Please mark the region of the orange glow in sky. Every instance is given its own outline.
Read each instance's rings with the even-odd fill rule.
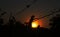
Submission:
[[[33,20],[33,22],[31,23],[31,26],[33,29],[34,27],[37,28],[38,24],[40,27],[48,28],[50,26],[48,25],[49,23],[47,18],[39,19],[39,20],[38,19]],[[27,19],[28,21],[27,22],[29,23],[29,19]],[[38,17],[35,17],[38,18]],[[36,26],[36,27],[35,26]]]

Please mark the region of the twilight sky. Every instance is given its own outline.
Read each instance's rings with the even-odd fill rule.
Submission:
[[[31,6],[31,7],[27,9],[26,7],[26,5],[31,4],[33,4],[31,3],[35,1],[32,0],[0,0],[0,7],[1,9],[6,11],[8,13],[2,17],[6,20],[7,20],[8,16],[9,17],[11,11],[12,13],[16,18],[18,20],[22,22],[23,21],[24,22],[28,20],[26,19],[29,19],[31,15],[34,15],[39,18],[46,15],[50,14],[51,12],[48,11],[54,9],[52,8],[56,9],[60,8],[60,0],[37,0],[37,2],[32,5]],[[41,19],[44,21],[41,23],[45,23],[43,25],[46,27],[48,27],[47,23],[48,25],[48,21],[50,17],[46,18],[48,17]],[[19,12],[23,9],[25,10],[23,12]],[[25,7],[26,9],[24,9]],[[2,12],[1,11],[1,13],[2,13]],[[6,22],[7,21],[5,21],[5,22]]]

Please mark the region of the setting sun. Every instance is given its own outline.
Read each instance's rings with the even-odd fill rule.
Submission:
[[[31,28],[37,28],[38,26],[38,21],[33,21],[31,26],[33,27]]]

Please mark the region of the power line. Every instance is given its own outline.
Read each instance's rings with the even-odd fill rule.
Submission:
[[[32,4],[25,5],[27,6],[16,14],[17,16],[20,12],[20,14],[26,10],[26,9],[31,7],[31,6],[37,2],[37,0],[33,0]]]
[[[60,12],[60,8],[58,11],[51,11],[52,13],[44,16],[40,18],[36,18],[34,19],[38,19],[38,20],[46,17],[54,14],[55,13]]]

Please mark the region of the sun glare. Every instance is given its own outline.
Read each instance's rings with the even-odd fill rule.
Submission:
[[[31,26],[33,27],[31,28],[37,28],[38,26],[38,21],[33,21]]]

